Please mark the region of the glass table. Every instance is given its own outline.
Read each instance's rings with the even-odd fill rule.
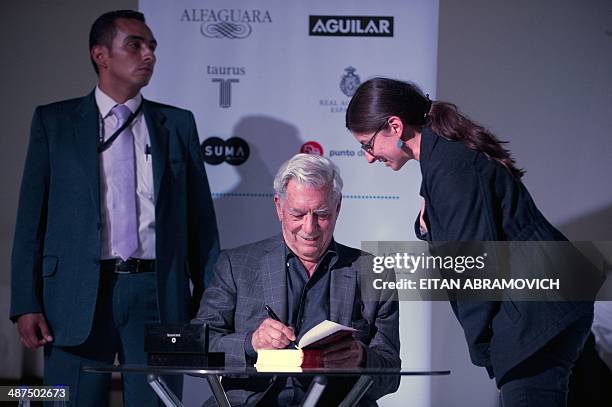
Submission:
[[[350,376],[359,378],[339,407],[348,407],[356,405],[373,383],[373,376],[436,376],[449,375],[451,370],[414,370],[390,368],[296,368],[268,367],[264,369],[252,367],[197,368],[178,366],[174,367],[139,365],[101,365],[99,366],[84,366],[83,370],[88,372],[107,373],[113,372],[122,373],[135,373],[146,374],[149,384],[164,405],[168,407],[183,407],[182,403],[161,379],[160,375],[187,375],[206,378],[217,404],[221,407],[231,407],[224,389],[221,384],[221,377],[294,376],[309,376],[314,377],[302,403],[303,407],[315,407],[327,384],[327,377],[334,376]]]

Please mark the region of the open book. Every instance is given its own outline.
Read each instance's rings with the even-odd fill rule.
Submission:
[[[261,349],[258,351],[257,362],[255,366],[259,369],[271,366],[288,367],[323,367],[323,350],[326,346],[352,334],[357,330],[328,320],[325,320],[316,325],[303,335],[298,344],[299,349]]]

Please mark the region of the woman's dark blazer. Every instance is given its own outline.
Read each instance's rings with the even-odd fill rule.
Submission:
[[[502,165],[480,153],[466,147],[463,143],[445,139],[432,132],[430,128],[423,128],[420,151],[420,163],[422,174],[421,194],[426,201],[425,220],[428,232],[425,236],[420,233],[418,216],[414,227],[418,238],[433,241],[558,241],[567,239],[547,221],[536,207],[530,195],[520,180],[510,174]],[[498,385],[503,376],[513,367],[530,356],[574,322],[593,313],[593,302],[521,302],[515,301],[489,302],[460,300],[451,303],[454,312],[464,330],[473,364],[487,368],[491,377],[495,376]]]

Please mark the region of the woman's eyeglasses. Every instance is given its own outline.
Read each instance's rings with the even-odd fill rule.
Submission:
[[[384,158],[376,155],[374,152],[374,145],[375,139],[379,132],[388,124],[387,120],[385,120],[379,127],[375,132],[368,142],[364,143],[361,144],[361,149],[362,149],[371,156],[377,161],[384,161]]]

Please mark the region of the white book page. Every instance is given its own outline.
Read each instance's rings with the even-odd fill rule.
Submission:
[[[298,344],[298,348],[303,348],[341,330],[352,331],[353,333],[356,329],[348,327],[338,323],[327,320],[324,320],[312,328],[306,333],[303,335]]]

